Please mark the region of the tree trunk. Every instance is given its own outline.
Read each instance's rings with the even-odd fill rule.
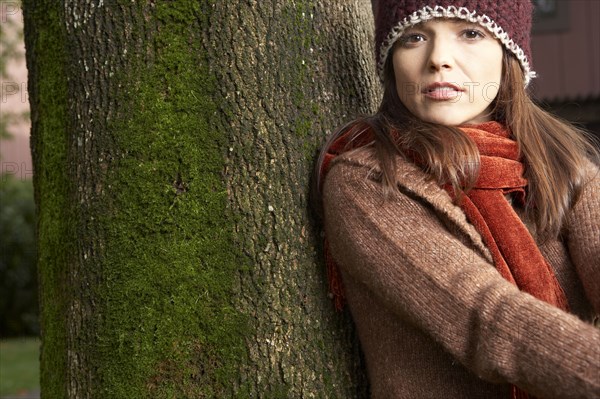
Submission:
[[[49,398],[315,397],[350,398],[368,395],[356,340],[347,315],[336,314],[328,297],[318,231],[311,220],[308,203],[308,186],[316,150],[330,130],[356,115],[373,111],[379,88],[374,73],[370,3],[366,0],[124,1],[80,0],[74,1],[24,0],[24,13],[32,123],[32,147],[38,227],[42,338],[42,396]]]

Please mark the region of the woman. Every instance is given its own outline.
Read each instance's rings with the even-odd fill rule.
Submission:
[[[356,120],[339,131],[326,143],[317,166],[318,193],[323,215],[330,286],[339,309],[346,300],[358,332],[365,357],[373,398],[600,398],[600,331],[590,323],[600,311],[600,180],[594,148],[578,130],[541,110],[529,99],[525,87],[535,75],[530,66],[529,39],[532,7],[528,0],[380,0],[374,7],[379,70],[385,92],[377,114]]]

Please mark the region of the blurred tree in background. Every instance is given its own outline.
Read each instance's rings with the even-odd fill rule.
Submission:
[[[7,173],[0,175],[0,338],[39,334],[37,291],[36,248],[34,230],[34,223],[35,212],[32,181],[27,179],[19,179]],[[12,138],[11,130],[18,123],[29,118],[29,112],[16,112],[5,106],[8,95],[16,95],[22,88],[11,73],[10,65],[19,62],[24,62],[24,54],[22,47],[24,38],[22,21],[20,15],[21,1],[0,1],[0,64],[1,96],[2,106],[0,110],[0,141]]]
[[[0,337],[39,334],[37,295],[37,283],[35,262],[36,256],[36,248],[34,236],[34,221],[35,213],[32,180],[18,180],[9,175],[2,175],[0,179],[0,303]]]
[[[20,9],[21,5],[21,1],[6,1],[0,0],[0,81],[2,81],[1,90],[1,100],[4,105],[7,95],[15,95],[21,90],[21,86],[18,84],[10,73],[8,67],[10,63],[15,62],[23,61],[25,55],[22,49],[22,45],[24,38],[22,21],[18,18],[10,17]],[[0,139],[6,139],[11,137],[11,127],[21,121],[29,119],[29,112],[13,112],[2,107],[0,111]]]

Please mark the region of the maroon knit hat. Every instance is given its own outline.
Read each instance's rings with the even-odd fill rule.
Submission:
[[[530,35],[531,25],[531,19],[533,8],[530,0],[372,0],[372,4],[375,21],[376,55],[378,75],[383,79],[383,68],[390,49],[406,28],[434,18],[458,18],[479,24],[484,27],[496,37],[519,61],[524,73],[526,86],[536,74],[531,67]]]

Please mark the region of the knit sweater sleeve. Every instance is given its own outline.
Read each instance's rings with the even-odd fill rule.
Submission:
[[[600,172],[595,165],[590,164],[587,169],[587,180],[580,198],[569,215],[567,225],[567,240],[571,259],[582,282],[587,297],[593,306],[595,311],[600,315]]]
[[[471,371],[488,381],[512,383],[535,395],[546,398],[585,398],[600,397],[600,331],[575,317],[523,293],[502,278],[492,265],[450,231],[431,208],[417,197],[399,192],[387,200],[383,196],[381,183],[367,177],[368,171],[364,166],[340,162],[333,164],[324,185],[325,228],[332,254],[344,272],[366,285],[381,303],[403,320],[416,326],[440,344]]]

